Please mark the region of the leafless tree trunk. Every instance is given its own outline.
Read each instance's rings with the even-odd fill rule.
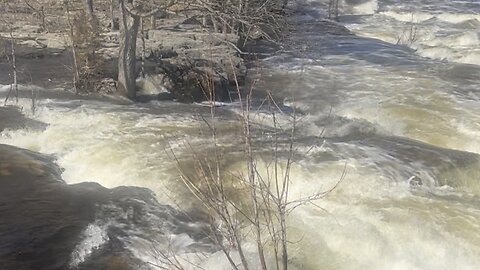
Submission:
[[[42,23],[42,29],[45,31],[47,31],[46,20],[45,10],[43,4],[40,8],[40,11]]]
[[[141,44],[142,48],[141,55],[141,74],[142,78],[145,78],[145,70],[146,52],[145,35],[145,31],[144,18],[141,18],[141,29],[140,33],[141,37]]]
[[[17,70],[16,59],[16,52],[15,47],[16,41],[14,37],[12,32],[10,33],[11,39],[11,51],[12,61],[13,79],[13,84],[15,91],[15,96],[17,105],[18,103],[19,94],[18,89]]]
[[[115,0],[110,0],[110,16],[111,30],[112,32],[118,30],[117,24],[115,20],[114,9],[115,11]]]
[[[151,29],[156,29],[156,16],[154,15],[153,14],[150,18],[150,25]]]
[[[329,3],[328,14],[328,18],[333,20],[338,21],[338,17],[339,13],[338,14],[339,4],[339,0],[330,0]]]
[[[156,5],[153,9],[146,11],[138,7],[147,2],[142,1],[128,0],[119,0],[120,18],[119,56],[118,61],[118,90],[120,94],[132,99],[136,99],[136,79],[137,75],[136,64],[136,45],[139,28],[140,28],[141,18],[149,17],[157,13],[161,9],[165,9],[175,3],[175,0],[170,0],[162,5]]]
[[[73,62],[73,84],[75,93],[78,93],[77,84],[78,86],[79,78],[80,78],[78,65],[76,47],[74,43],[74,28],[70,15],[70,11],[69,2],[68,0],[64,2],[66,7],[67,21],[67,22],[69,26],[71,47]]]
[[[17,70],[16,61],[16,49],[15,44],[16,46],[16,40],[14,37],[12,28],[10,28],[10,46],[11,44],[10,51],[10,57],[7,56],[12,70],[12,73],[13,81],[10,87],[10,89],[5,99],[4,103],[7,104],[8,100],[11,95],[13,91],[15,96],[16,102],[17,105],[18,103],[19,94],[18,91]]]
[[[17,71],[16,60],[16,39],[14,35],[14,24],[10,21],[9,21],[2,17],[0,17],[0,22],[4,25],[8,27],[8,31],[10,39],[10,55],[5,47],[5,54],[8,62],[11,68],[11,74],[9,74],[12,79],[12,83],[10,85],[10,89],[5,99],[4,104],[6,105],[9,99],[13,92],[15,96],[17,105],[19,96],[18,91]],[[17,11],[15,6],[13,7],[9,6],[6,2],[4,8],[8,8],[13,10],[13,21],[17,20],[15,17]]]
[[[41,6],[39,8],[35,8],[29,1],[25,0],[24,1],[24,2],[29,8],[33,10],[33,12],[40,16],[41,22],[42,30],[46,31],[47,30],[46,21],[45,9],[43,5],[40,2],[36,1],[37,5]]]
[[[118,62],[118,89],[121,95],[123,95],[131,99],[135,99],[136,95],[136,78],[137,74],[136,69],[136,46],[137,36],[140,24],[140,16],[137,16],[128,12],[124,2],[132,0],[119,0],[120,8],[120,48]]]
[[[85,6],[88,19],[90,22],[90,23],[94,22],[94,13],[93,0],[85,0]]]

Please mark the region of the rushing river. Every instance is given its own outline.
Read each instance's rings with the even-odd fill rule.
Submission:
[[[291,199],[301,198],[319,190],[327,190],[343,179],[329,195],[311,205],[300,206],[288,217],[291,269],[425,269],[480,269],[480,102],[480,0],[381,0],[375,1],[345,0],[341,7],[340,24],[325,22],[326,0],[302,2],[294,16],[293,31],[283,52],[264,60],[259,91],[269,90],[288,108],[295,108],[300,114],[296,139],[297,158],[291,172]],[[30,110],[29,98],[19,100],[27,117],[44,124],[29,125],[25,128],[4,130],[0,135],[0,143],[12,145],[54,156],[58,165],[63,169],[62,178],[69,184],[96,182],[106,187],[137,186],[152,189],[160,203],[187,209],[195,208],[195,203],[179,179],[177,166],[171,154],[172,149],[181,161],[192,159],[192,149],[208,152],[211,135],[202,118],[209,116],[209,109],[197,104],[188,105],[171,102],[156,102],[141,104],[88,99],[80,100],[51,91],[41,90],[35,113]],[[237,122],[238,104],[234,103],[218,109],[219,138],[230,154],[224,156],[223,169],[233,171],[244,168],[236,154],[242,139]],[[203,252],[200,256],[188,255],[205,269],[229,269],[221,252]],[[158,264],[151,247],[143,241],[128,241],[127,246],[138,259]],[[99,247],[107,235],[94,223],[85,230],[87,247]],[[196,241],[185,233],[172,240],[179,253],[188,251],[183,248]],[[265,126],[269,124],[268,114],[254,113],[254,120]],[[88,258],[89,250],[74,258],[80,263]],[[290,110],[286,109],[280,120],[288,122]],[[32,86],[25,86],[24,95],[31,92]],[[1,90],[2,96],[9,88],[5,86]]]

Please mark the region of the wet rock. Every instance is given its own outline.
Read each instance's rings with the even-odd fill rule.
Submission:
[[[401,179],[407,179],[408,183],[413,186],[449,186],[455,188],[468,190],[470,193],[480,194],[477,178],[480,161],[480,155],[473,153],[443,148],[417,141],[400,137],[390,136],[384,136],[376,135],[361,140],[357,142],[362,145],[381,149],[382,154],[390,161],[394,160],[393,164],[381,159],[377,160],[377,166],[385,168],[399,164],[407,164],[410,169],[402,171]]]
[[[200,18],[194,17],[190,17],[188,18],[182,22],[182,24],[187,25],[197,25],[201,26],[202,24],[202,22],[198,19]]]
[[[144,92],[149,88],[154,88],[157,94],[167,91],[177,100],[185,102],[200,101],[208,99],[213,95],[216,100],[229,101],[230,98],[228,94],[230,86],[235,84],[235,75],[242,79],[245,72],[243,61],[231,45],[238,43],[238,37],[231,34],[207,33],[193,22],[188,24],[180,24],[170,29],[157,29],[148,31],[148,39],[146,45],[150,67],[147,71],[146,83],[140,89]]]
[[[158,74],[148,74],[143,78],[137,80],[137,87],[139,88],[139,92],[136,94],[139,96],[154,95],[158,95],[162,93],[168,92],[168,90],[173,88],[173,83],[170,77],[167,74],[162,73]]]
[[[204,219],[183,213],[170,206],[159,204],[150,190],[144,188],[122,187],[107,189],[96,183],[82,183],[71,185],[65,184],[61,178],[61,169],[53,163],[53,158],[27,150],[0,144],[0,243],[0,269],[19,269],[26,270],[47,269],[51,270],[78,269],[148,269],[148,264],[136,257],[135,253],[142,252],[142,248],[136,250],[137,244],[143,247],[152,246],[159,250],[170,248],[171,241],[175,241],[177,235],[181,241],[187,236],[192,240],[174,251],[181,252],[213,252],[217,249],[208,236],[210,226]],[[147,257],[151,254],[140,254],[140,258]]]
[[[170,58],[178,57],[178,53],[174,50],[170,49],[163,49],[159,48],[157,49],[152,49],[150,50],[148,56],[147,54],[147,59],[157,61]]]
[[[47,47],[48,46],[35,40],[24,40],[26,41],[21,41],[17,44],[19,45],[31,47],[31,48],[42,49]]]
[[[117,83],[114,79],[110,78],[103,78],[94,84],[95,89],[94,91],[101,94],[112,94],[116,93],[117,89]]]
[[[26,118],[21,112],[19,108],[15,107],[0,107],[0,131],[7,129],[18,129],[23,128],[40,129],[44,129],[46,126],[46,124],[41,122]]]

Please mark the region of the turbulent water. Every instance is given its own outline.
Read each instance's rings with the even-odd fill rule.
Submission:
[[[324,21],[327,1],[303,1],[293,16],[293,31],[283,52],[265,60],[260,91],[269,90],[286,105],[300,113],[297,136],[298,159],[292,169],[291,199],[301,198],[319,190],[329,190],[346,174],[335,190],[312,206],[308,205],[298,208],[289,216],[290,264],[295,269],[479,269],[480,260],[480,116],[477,112],[480,107],[480,2],[475,0],[381,0],[375,1],[345,0],[341,5],[340,24]],[[194,207],[190,195],[178,179],[178,171],[170,149],[184,162],[192,158],[192,148],[208,153],[209,132],[202,118],[208,117],[209,109],[202,106],[162,102],[139,105],[97,100],[74,100],[43,90],[33,114],[28,99],[19,100],[26,115],[42,125],[28,125],[21,129],[6,129],[1,133],[0,142],[55,156],[63,171],[62,178],[69,184],[91,181],[110,188],[127,185],[145,187],[154,191],[159,202],[186,208]],[[236,103],[219,110],[218,125],[222,142],[228,149],[235,149],[241,142],[235,115],[239,108]],[[204,269],[229,269],[221,252],[201,256],[197,261]],[[147,245],[133,242],[126,245],[139,260],[159,263]],[[106,236],[96,232],[95,222],[86,229],[86,234],[95,235],[86,246],[92,248],[102,245]],[[223,165],[227,171],[243,169],[234,151],[230,151]],[[254,120],[265,126],[271,121],[267,116],[254,114]],[[184,245],[190,244],[194,239],[184,236]],[[283,121],[288,122],[290,110],[286,110]]]

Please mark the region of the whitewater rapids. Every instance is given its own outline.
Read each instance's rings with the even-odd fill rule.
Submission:
[[[314,205],[307,205],[299,208],[288,217],[291,269],[356,269],[423,270],[478,269],[480,265],[480,106],[480,2],[448,0],[392,0],[362,1],[346,0],[341,4],[340,23],[324,21],[326,1],[304,1],[295,16],[295,29],[286,52],[264,60],[265,69],[260,91],[271,90],[284,105],[302,112],[297,141],[299,154],[291,174],[291,199],[302,198],[317,190],[325,190],[333,186],[345,175],[338,187]],[[108,101],[59,97],[45,89],[35,113],[29,112],[29,98],[19,100],[26,116],[43,125],[29,125],[20,129],[6,129],[0,133],[0,143],[18,146],[53,156],[63,170],[62,177],[69,184],[92,181],[109,188],[121,186],[140,186],[152,190],[161,203],[192,208],[191,196],[179,180],[175,162],[168,153],[172,148],[184,160],[191,158],[191,149],[185,148],[186,141],[200,152],[208,152],[210,135],[201,117],[209,114],[209,108],[195,104],[179,104],[172,102],[157,102],[139,105]],[[234,104],[220,109],[219,129],[222,143],[235,150],[241,143],[237,119],[238,106]],[[197,262],[205,269],[230,269],[221,252],[207,255]],[[132,243],[129,247],[138,259],[156,262],[144,243]],[[87,232],[94,236],[88,246],[102,245],[105,237],[101,227],[91,223]],[[233,152],[225,158],[224,169],[230,171],[244,170],[244,165]],[[252,242],[245,246],[254,264]],[[269,120],[255,118],[266,126]],[[0,91],[3,96],[9,88],[5,86]],[[182,254],[194,260],[196,255]],[[31,86],[24,86],[26,94]],[[263,155],[266,164],[269,155]]]

